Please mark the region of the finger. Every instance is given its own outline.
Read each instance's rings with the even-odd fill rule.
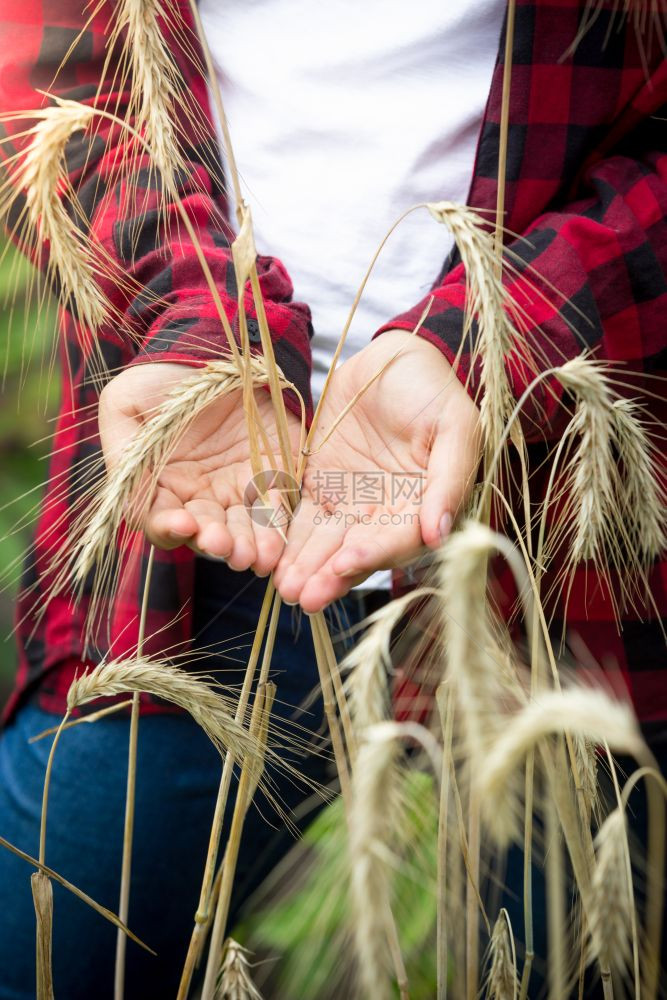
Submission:
[[[279,591],[286,603],[300,602],[301,592],[308,579],[316,573],[320,568],[341,546],[347,529],[343,518],[338,518],[334,515],[327,518],[322,516],[319,508],[315,508],[315,518],[320,523],[315,523],[307,542],[301,549],[296,558],[286,570],[280,581]]]
[[[187,502],[184,507],[196,520],[198,528],[194,543],[197,549],[204,554],[214,556],[218,558],[226,558],[231,554],[233,547],[233,540],[226,523],[226,513],[223,507],[214,499],[198,498]]]
[[[280,495],[269,494],[269,508],[258,498],[250,512],[250,518],[253,528],[257,557],[252,566],[253,571],[259,576],[266,576],[275,568],[285,548],[286,532],[289,526],[289,512],[282,506]]]
[[[464,421],[450,423],[446,429],[437,434],[431,450],[420,515],[422,539],[429,548],[438,548],[451,529],[453,522],[474,482],[479,458],[479,424],[474,415]]]
[[[163,487],[158,487],[156,494],[143,526],[146,535],[151,543],[160,549],[171,549],[186,543],[197,533],[198,527],[196,519],[186,510],[178,497],[169,490]]]
[[[98,422],[100,438],[105,462],[109,471],[117,464],[127,446],[140,428],[141,420],[132,410],[127,410],[122,407],[113,380],[101,391],[98,407]]]
[[[304,497],[297,508],[286,533],[287,541],[279,561],[274,571],[274,581],[278,589],[290,567],[294,564],[316,527],[316,519],[322,516],[320,508],[308,497]]]
[[[257,556],[254,534],[248,511],[243,504],[236,504],[229,507],[226,513],[227,527],[233,542],[233,548],[227,559],[227,563],[232,569],[240,571],[249,569],[255,561]]]
[[[302,590],[300,605],[307,614],[314,614],[322,610],[329,605],[345,596],[350,590],[367,579],[368,574],[364,573],[356,576],[350,576],[342,577],[331,574],[324,578],[319,576],[308,583],[307,587]]]
[[[422,546],[418,518],[410,512],[398,515],[405,519],[403,523],[388,527],[380,524],[369,526],[360,524],[348,531],[344,545],[305,583],[298,601],[307,613],[312,613],[344,595],[353,587],[377,570],[390,568],[414,557]]]
[[[385,511],[387,518],[394,518],[399,521],[388,524],[359,525],[350,530],[340,551],[319,571],[319,575],[330,574],[349,577],[361,574],[367,575],[377,570],[390,568],[417,554],[422,544],[418,513],[410,511],[391,514]]]

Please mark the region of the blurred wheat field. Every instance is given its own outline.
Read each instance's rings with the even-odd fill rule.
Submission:
[[[0,564],[3,574],[3,585],[0,591],[0,703],[4,703],[11,686],[16,665],[15,641],[12,635],[15,597],[21,570],[21,559],[26,548],[46,472],[47,441],[38,442],[52,432],[51,418],[56,414],[58,402],[58,381],[52,372],[54,344],[57,337],[55,304],[48,298],[41,308],[28,293],[34,278],[32,266],[2,238],[0,242],[0,351],[3,376],[0,422]]]

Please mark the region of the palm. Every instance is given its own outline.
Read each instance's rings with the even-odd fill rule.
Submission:
[[[253,475],[250,444],[240,390],[215,401],[193,420],[158,477],[156,490],[143,526],[152,543],[164,548],[185,544],[204,554],[225,558],[232,568],[242,570],[252,566],[258,574],[265,575],[274,567],[284,545],[282,531],[250,516],[244,495]],[[100,425],[106,458],[111,461],[122,445],[125,431],[134,433],[138,425],[166,396],[173,383],[192,371],[177,365],[165,365],[161,368],[159,385],[153,382],[157,373],[136,368],[123,373],[122,414],[118,413],[120,392],[116,391],[100,410]],[[255,394],[259,417],[266,431],[269,448],[260,446],[261,465],[265,468],[279,466],[279,449],[272,404],[268,393],[259,389]],[[298,448],[300,422],[289,412],[288,419],[294,451]],[[271,498],[277,505],[280,499],[271,494]]]
[[[288,545],[276,570],[276,581],[286,601],[299,601],[307,611],[315,611],[345,593],[352,585],[378,568],[389,567],[414,557],[424,544],[436,545],[440,542],[442,515],[457,508],[476,467],[478,413],[442,355],[430,345],[405,333],[385,334],[341,367],[335,374],[319,418],[306,471],[301,504],[288,532]],[[328,438],[328,432],[341,412],[384,365],[386,369],[357,402]]]

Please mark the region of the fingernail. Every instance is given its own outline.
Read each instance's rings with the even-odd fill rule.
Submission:
[[[451,531],[452,523],[452,514],[448,511],[442,515],[439,524],[439,533],[441,541],[443,541],[447,538]]]

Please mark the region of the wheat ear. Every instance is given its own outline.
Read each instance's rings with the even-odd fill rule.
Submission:
[[[487,753],[485,766],[476,776],[477,788],[487,825],[499,845],[504,846],[513,838],[519,838],[518,818],[520,809],[513,796],[508,793],[512,776],[529,751],[535,748],[541,740],[550,735],[572,733],[598,743],[607,741],[613,750],[633,754],[640,752],[643,745],[636,720],[629,705],[615,700],[601,690],[589,688],[575,688],[564,691],[546,691],[530,702],[512,717],[512,722],[494,742]]]
[[[637,552],[642,565],[648,564],[661,555],[667,546],[667,509],[664,492],[660,486],[657,474],[655,450],[642,424],[640,407],[631,400],[618,398],[612,404],[612,419],[618,455],[622,466],[620,492],[623,517],[628,527],[632,551]]]
[[[261,994],[252,981],[248,957],[250,953],[232,938],[228,938],[225,944],[224,956],[222,964],[221,977],[215,995],[215,1000],[262,1000]]]
[[[212,682],[182,670],[165,661],[140,658],[112,661],[102,664],[73,681],[66,697],[69,712],[97,698],[132,692],[145,692],[161,698],[186,710],[220,751],[231,749],[237,759],[246,759],[255,757],[255,747],[244,727],[235,722],[230,710],[232,703]]]
[[[590,937],[589,944],[589,961],[599,961],[602,967],[607,967],[621,974],[626,972],[631,956],[633,896],[628,880],[626,857],[627,824],[624,811],[618,806],[609,815],[600,827],[595,839],[596,862],[593,871],[591,886],[590,904],[587,920]]]
[[[556,377],[576,401],[575,412],[561,440],[554,461],[554,470],[565,448],[575,442],[563,484],[567,499],[560,512],[545,550],[547,557],[564,535],[569,539],[568,561],[564,571],[565,579],[575,565],[591,559],[600,569],[607,565],[617,570],[625,594],[644,574],[647,565],[664,550],[667,537],[664,499],[656,477],[653,449],[639,419],[636,405],[616,397],[603,366],[581,355],[555,370]]]
[[[472,355],[480,360],[480,389],[483,394],[480,405],[481,422],[488,454],[495,454],[514,405],[514,401],[505,366],[506,359],[520,342],[519,333],[512,322],[510,305],[498,263],[496,243],[493,235],[486,231],[484,220],[470,208],[449,201],[442,201],[426,205],[433,218],[448,228],[454,237],[466,274],[466,310],[464,324],[464,336],[470,333],[474,321],[477,326],[477,340]]]
[[[393,730],[389,733],[382,724],[366,730],[353,774],[353,792],[349,820],[349,840],[351,864],[351,901],[359,984],[363,995],[373,1000],[388,1000],[393,994],[393,969],[396,965],[395,956],[398,944],[391,906],[391,898],[386,869],[390,852],[388,844],[392,821],[391,808],[387,808],[388,795],[396,783],[397,744]],[[407,996],[407,978],[403,969],[403,981],[398,983],[401,996]]]
[[[358,731],[388,719],[390,712],[390,696],[388,680],[392,667],[390,645],[393,630],[409,606],[424,596],[425,591],[421,589],[391,601],[367,618],[364,634],[341,663],[341,671],[348,674],[345,684],[345,689],[348,696],[353,723]]]
[[[151,159],[165,184],[173,188],[175,175],[184,166],[175,129],[177,102],[182,98],[179,71],[169,51],[159,20],[166,15],[165,5],[159,0],[118,0],[112,29],[108,37],[107,50],[112,53],[119,44],[130,75],[130,94],[127,111],[128,119],[133,120],[134,128],[143,135],[151,150]]]
[[[90,242],[84,236],[63,203],[63,194],[69,189],[65,155],[67,145],[74,134],[88,129],[95,112],[83,104],[54,97],[54,105],[29,112],[29,117],[39,119],[27,132],[30,141],[13,170],[8,195],[0,205],[3,216],[7,214],[21,191],[25,191],[27,219],[43,244],[49,244],[49,269],[59,280],[62,303],[71,309],[83,329],[94,332],[103,324],[110,309],[96,279],[96,268]]]
[[[513,935],[509,915],[506,910],[502,908],[494,924],[489,947],[490,955],[490,965],[486,989],[486,1000],[516,1000],[518,989],[516,955]]]

